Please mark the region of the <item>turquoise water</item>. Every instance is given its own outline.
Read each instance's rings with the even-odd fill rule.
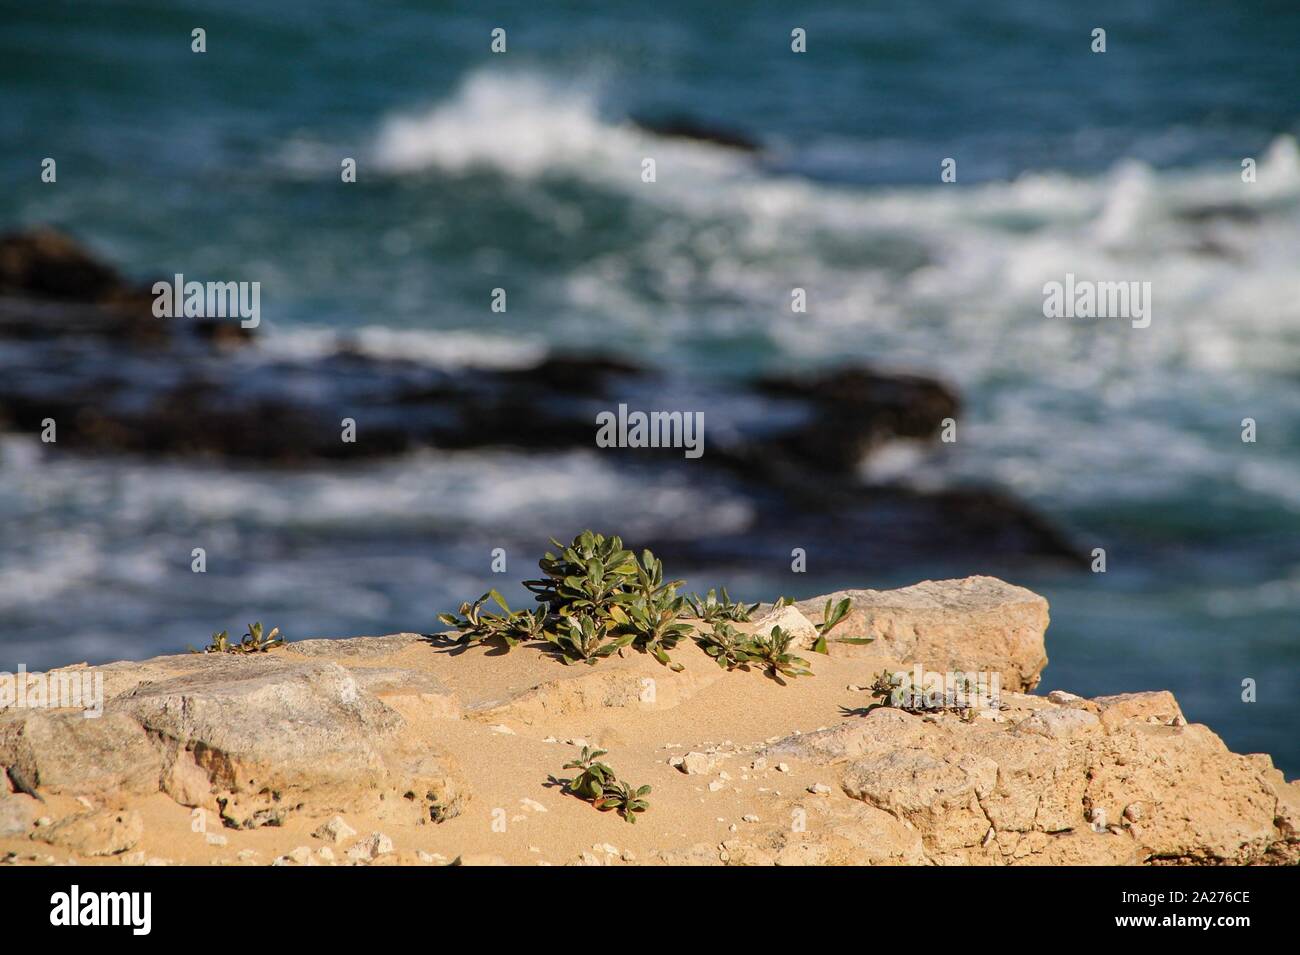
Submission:
[[[868,470],[938,486],[989,483],[1019,495],[1109,558],[1106,575],[1021,569],[1006,575],[1049,596],[1054,612],[1045,685],[1092,694],[1163,686],[1239,751],[1268,751],[1292,774],[1300,771],[1294,707],[1300,687],[1300,121],[1294,80],[1300,11],[1293,3],[1052,4],[1031,0],[866,10],[858,3],[704,5],[698,3],[606,4],[198,3],[179,9],[132,3],[51,4],[7,10],[0,38],[0,228],[49,222],[69,229],[128,271],[261,281],[267,347],[305,355],[346,334],[367,350],[439,363],[519,363],[553,346],[602,347],[698,375],[725,377],[853,359],[944,376],[967,401],[958,444],[937,449],[888,448]],[[47,454],[27,438],[0,442],[0,636],[4,656],[34,666],[141,655],[201,642],[210,630],[270,617],[292,636],[427,628],[452,601],[482,592],[492,546],[511,552],[510,579],[527,576],[533,551],[556,529],[617,522],[627,535],[698,536],[745,521],[748,503],[665,476],[627,476],[595,453],[422,455],[350,471],[295,473]],[[1068,272],[1153,282],[1152,327],[1043,319],[1041,285]],[[880,580],[849,579],[815,562],[804,579],[780,567],[721,568],[701,580],[760,596],[896,583],[983,567],[905,564]],[[644,134],[628,118],[680,114],[746,132],[765,145],[760,158]],[[201,542],[211,553],[206,577],[189,574],[189,551]],[[789,314],[789,288],[808,288],[809,314]],[[489,30],[507,28],[509,53],[489,54]],[[38,181],[43,157],[58,158],[58,185]],[[791,27],[808,30],[808,54],[789,52]],[[486,307],[496,286],[511,290],[507,314]],[[939,183],[942,158],[958,159],[958,183]],[[1107,53],[1088,51],[1092,27],[1108,29]],[[358,160],[358,182],[339,182],[341,157]],[[207,29],[208,53],[190,53],[189,30]],[[638,178],[644,155],[659,163],[653,188]],[[1257,443],[1239,440],[1242,417],[1260,423]],[[1241,158],[1257,159],[1257,182],[1241,183]],[[1258,703],[1240,702],[1244,678],[1258,681]]]

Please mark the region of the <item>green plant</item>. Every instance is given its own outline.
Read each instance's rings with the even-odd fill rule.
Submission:
[[[631,633],[614,635],[610,633],[607,621],[587,616],[579,618],[565,617],[560,625],[547,637],[568,665],[583,662],[593,666],[601,658],[608,656],[633,642],[635,636]]]
[[[543,576],[522,582],[540,604],[534,611],[513,611],[495,589],[471,603],[462,603],[458,614],[439,614],[440,621],[459,630],[467,643],[499,638],[510,649],[522,641],[545,640],[565,663],[594,662],[630,647],[653,656],[660,663],[677,672],[685,668],[671,659],[670,653],[683,638],[694,632],[699,645],[723,668],[731,669],[759,662],[772,677],[807,675],[807,662],[788,653],[790,638],[777,628],[767,636],[743,636],[730,627],[730,622],[748,622],[760,605],[733,602],[725,588],[688,599],[677,594],[682,580],[665,580],[662,561],[647,549],[638,557],[618,538],[584,530],[567,545],[552,538],[553,548],[538,561]],[[848,611],[848,600],[828,610],[819,628],[819,641]],[[713,633],[699,634],[692,623],[678,621],[690,614],[713,626]],[[780,597],[776,608],[794,604],[792,598]],[[488,601],[494,601],[500,612],[487,610]]]
[[[614,771],[606,764],[599,761],[600,757],[606,755],[606,751],[584,747],[579,757],[565,764],[564,769],[581,769],[580,774],[565,785],[566,791],[593,804],[600,811],[616,810],[626,821],[635,823],[635,814],[646,811],[650,804],[644,797],[651,792],[651,787],[647,785],[634,788],[616,778]]]
[[[265,652],[284,643],[278,627],[272,629],[269,634],[264,635],[262,623],[258,622],[248,625],[247,631],[240,643],[232,643],[226,630],[213,633],[210,644],[201,651],[191,649],[191,652],[243,654]]]
[[[445,613],[438,616],[441,622],[460,631],[467,643],[475,643],[500,638],[510,650],[522,641],[544,639],[547,617],[546,609],[512,611],[500,593],[493,589],[472,603],[462,603],[458,611],[459,615]],[[493,600],[505,613],[491,613],[484,608],[489,599]]]
[[[870,695],[878,701],[878,705],[887,706],[894,706],[894,692],[902,685],[902,677],[892,674],[887,670],[883,670],[876,678],[869,690]]]
[[[807,668],[809,662],[788,652],[793,637],[779,626],[774,626],[768,635],[754,634],[743,648],[751,661],[762,667],[767,675],[779,683],[782,675],[792,677],[813,675]]]
[[[551,613],[572,616],[606,609],[616,593],[622,593],[637,579],[638,565],[634,554],[623,547],[621,539],[616,536],[607,537],[585,530],[567,546],[552,538],[551,542],[559,551],[558,555],[548,551],[538,563],[545,577],[523,581],[523,585],[533,593],[537,601],[546,604]]]
[[[635,789],[620,781],[615,780],[605,784],[604,794],[593,802],[594,807],[601,811],[617,810],[622,817],[630,823],[635,823],[635,814],[646,811],[649,807],[649,803],[644,797],[652,791],[650,785],[644,785]]]
[[[761,605],[757,603],[747,606],[742,602],[732,602],[727,591],[723,586],[720,599],[713,588],[703,597],[695,593],[688,601],[692,614],[703,622],[711,624],[718,621],[750,622],[752,613]]]
[[[851,609],[851,599],[846,597],[834,605],[832,600],[828,598],[824,609],[822,622],[814,625],[818,633],[818,637],[813,647],[814,652],[828,654],[827,636],[833,628],[839,624],[847,616]],[[870,637],[861,638],[840,638],[838,642],[849,644],[863,645],[872,642],[874,638]]]
[[[730,624],[724,621],[718,621],[713,624],[711,633],[696,632],[696,643],[724,669],[745,668],[751,658],[746,650],[750,639],[736,630]]]
[[[668,653],[682,637],[694,629],[688,624],[676,623],[684,599],[672,596],[666,592],[659,592],[657,596],[639,594],[624,606],[614,606],[610,608],[610,616],[620,627],[625,635],[631,635],[633,645],[650,654],[659,662],[677,672],[685,668],[681,664],[672,662]]]
[[[582,798],[592,801],[599,798],[603,795],[606,782],[615,778],[613,770],[607,765],[598,761],[601,756],[607,755],[607,751],[592,748],[584,746],[578,759],[566,763],[563,768],[583,770],[579,775],[565,786],[567,791]]]
[[[958,714],[965,722],[971,722],[978,716],[976,707],[965,694],[972,692],[975,682],[965,673],[956,674],[960,685],[951,693],[946,685],[940,692],[931,693],[907,680],[907,686],[904,690],[905,674],[892,674],[888,671],[881,671],[868,691],[878,700],[878,705],[892,707],[914,714],[926,712],[950,712]]]

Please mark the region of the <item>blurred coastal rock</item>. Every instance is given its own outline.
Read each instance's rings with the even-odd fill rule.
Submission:
[[[991,578],[929,581],[895,591],[850,590],[855,613],[831,634],[827,655],[806,652],[813,675],[778,684],[755,671],[724,671],[688,638],[673,649],[676,673],[642,652],[610,657],[596,666],[563,666],[542,644],[526,643],[507,653],[440,635],[403,634],[301,642],[248,656],[188,654],[78,669],[103,676],[104,711],[96,720],[68,710],[0,710],[0,765],[36,782],[52,824],[34,827],[36,800],[0,792],[0,854],[21,855],[33,837],[73,856],[122,855],[130,850],[207,863],[216,844],[244,853],[253,834],[263,859],[293,856],[307,834],[343,844],[356,832],[389,834],[346,853],[311,856],[324,864],[411,864],[491,853],[514,865],[582,858],[592,845],[619,844],[602,864],[1053,864],[1293,864],[1300,861],[1300,783],[1287,783],[1266,755],[1234,755],[1207,726],[1188,724],[1172,694],[1157,692],[1087,698],[1059,691],[1047,697],[1024,694],[1045,662],[1046,605],[1041,597]],[[918,667],[930,672],[1003,673],[1009,683],[989,705],[907,711],[861,693],[877,674]],[[563,765],[590,743],[636,783],[651,785],[650,808],[633,828],[562,791]],[[225,841],[179,839],[199,808],[224,825]],[[833,593],[798,603],[813,621]],[[497,817],[527,835],[509,839],[490,823]],[[841,642],[848,634],[875,637],[866,646]]]
[[[699,381],[613,355],[554,353],[523,367],[441,367],[409,358],[374,355],[344,339],[335,347],[297,352],[261,348],[237,319],[166,319],[153,316],[148,286],[134,285],[66,235],[43,229],[0,237],[0,339],[7,373],[0,378],[0,429],[39,434],[51,418],[58,425],[56,450],[185,457],[297,468],[385,459],[427,447],[447,453],[493,449],[546,453],[594,449],[597,416],[615,409],[705,409],[709,425],[701,457],[687,458],[680,447],[635,448],[619,456],[615,466],[655,471],[671,482],[687,466],[696,485],[742,494],[754,512],[745,527],[701,541],[664,541],[665,553],[683,562],[788,558],[792,538],[852,571],[911,560],[1044,560],[1080,565],[1080,552],[1062,532],[1015,497],[992,489],[868,479],[863,466],[891,442],[931,447],[961,404],[951,388],[935,379],[851,366],[810,373],[775,373],[751,382]],[[342,438],[344,421],[355,423],[354,441]]]

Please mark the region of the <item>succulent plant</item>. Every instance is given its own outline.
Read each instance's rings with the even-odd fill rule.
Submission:
[[[607,751],[584,746],[578,759],[566,763],[563,768],[568,769],[574,768],[582,770],[581,774],[567,784],[566,789],[573,794],[590,801],[602,797],[606,782],[615,778],[613,771],[609,766],[598,761],[601,756],[607,755]]]
[[[610,607],[610,616],[619,626],[622,632],[632,636],[632,643],[639,649],[654,656],[657,661],[675,671],[681,671],[684,667],[679,663],[672,663],[668,653],[683,636],[691,632],[693,628],[688,624],[676,623],[684,598],[674,597],[667,591],[659,591],[657,597],[640,594],[623,606]]]
[[[724,669],[745,668],[750,660],[747,649],[749,638],[735,630],[728,622],[720,621],[714,623],[709,633],[697,631],[695,639],[698,645]]]
[[[773,626],[768,635],[754,634],[746,644],[744,650],[752,662],[762,667],[767,675],[779,683],[781,676],[792,677],[813,675],[807,668],[809,662],[788,652],[794,637],[779,626]]]
[[[731,669],[758,662],[772,677],[806,675],[807,662],[788,653],[790,638],[778,629],[766,637],[744,636],[732,629],[729,622],[748,622],[759,605],[733,602],[725,588],[688,599],[677,594],[682,580],[665,580],[662,561],[647,549],[638,557],[618,538],[585,530],[566,545],[552,538],[553,549],[538,562],[543,576],[522,582],[540,604],[534,611],[512,611],[498,591],[492,589],[473,603],[462,603],[458,614],[440,614],[440,621],[459,630],[468,643],[500,638],[509,649],[526,640],[546,640],[563,662],[591,664],[631,646],[677,672],[685,668],[671,659],[670,651],[693,631],[700,646],[723,668]],[[819,630],[819,640],[848,613],[847,599],[837,607],[829,607]],[[678,621],[691,614],[714,627],[712,633],[700,634],[692,623]],[[793,600],[782,596],[775,606],[789,606]],[[501,612],[485,609],[489,601],[495,602]]]
[[[616,810],[627,822],[635,822],[635,815],[649,808],[649,803],[644,797],[652,791],[649,785],[634,788],[616,778],[614,771],[606,764],[598,761],[600,757],[606,755],[606,751],[584,746],[580,756],[564,765],[564,769],[580,769],[581,773],[565,785],[566,791],[592,803],[595,808],[604,811]]]
[[[438,615],[441,622],[460,631],[464,639],[471,644],[500,638],[510,650],[522,641],[544,639],[547,620],[546,609],[512,611],[508,604],[498,591],[493,589],[472,603],[462,603],[458,611],[459,615],[444,613]],[[493,600],[504,613],[491,613],[484,609],[488,599]]]
[[[607,537],[585,530],[566,546],[552,538],[552,544],[560,551],[558,555],[548,551],[539,562],[544,578],[523,581],[523,585],[535,594],[536,600],[547,605],[552,613],[570,615],[602,611],[612,602],[615,594],[623,592],[637,578],[638,564],[632,552],[624,548],[618,536]]]
[[[752,614],[761,604],[756,603],[747,607],[743,602],[738,603],[731,600],[725,586],[721,590],[721,597],[711,588],[704,597],[694,594],[689,600],[689,606],[693,615],[702,621],[711,624],[717,621],[749,622]]]
[[[248,625],[247,632],[239,643],[232,643],[226,630],[213,633],[210,644],[201,651],[205,653],[227,653],[244,654],[265,652],[284,643],[278,627],[272,629],[269,633],[264,635],[262,623],[258,622]],[[191,652],[200,652],[192,649]]]
[[[823,613],[821,622],[814,625],[818,633],[818,637],[813,648],[814,652],[828,654],[827,636],[833,628],[839,624],[847,616],[851,609],[851,599],[846,597],[834,605],[832,600],[828,598]],[[863,645],[872,642],[874,638],[870,637],[861,638],[840,638],[838,642],[849,644]]]
[[[628,823],[634,823],[636,814],[646,811],[649,807],[649,803],[644,797],[652,791],[650,785],[644,785],[634,789],[621,781],[613,780],[605,783],[604,794],[593,802],[594,807],[603,811],[616,810]]]
[[[592,666],[601,659],[631,644],[635,638],[633,633],[611,634],[608,619],[598,620],[588,615],[579,618],[565,617],[553,633],[549,633],[547,637],[567,664],[584,662]]]

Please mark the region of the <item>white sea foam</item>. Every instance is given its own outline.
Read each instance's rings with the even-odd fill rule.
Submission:
[[[491,335],[459,330],[399,329],[376,325],[345,331],[301,325],[277,326],[261,339],[261,349],[269,355],[300,359],[319,358],[332,353],[344,345],[375,358],[412,360],[438,368],[519,368],[535,364],[547,354],[545,341],[522,336]]]

